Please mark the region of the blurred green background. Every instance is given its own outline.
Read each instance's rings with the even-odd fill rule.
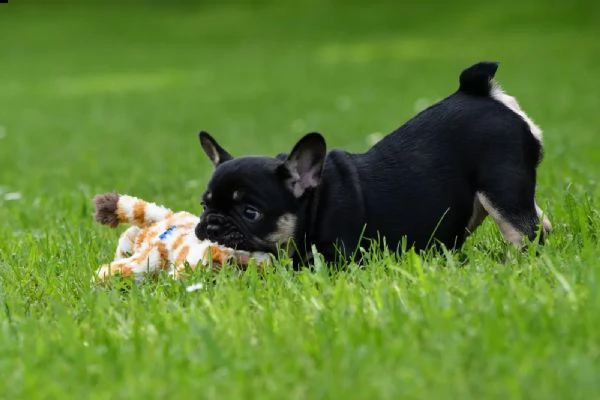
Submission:
[[[0,141],[0,184],[7,191],[21,191],[26,200],[83,186],[96,190],[116,189],[191,206],[186,186],[205,181],[211,169],[199,150],[196,135],[200,129],[208,130],[234,154],[270,154],[288,149],[300,135],[312,130],[324,133],[330,146],[363,151],[367,146],[366,137],[373,132],[388,133],[425,106],[455,90],[461,69],[484,58],[501,62],[497,78],[546,132],[548,160],[541,169],[542,183],[560,184],[567,176],[585,182],[599,156],[596,150],[600,83],[597,67],[600,63],[598,2],[521,1],[485,2],[472,1],[434,2],[270,1],[235,3],[129,1],[116,5],[96,2],[28,4],[15,1],[0,7],[0,123],[3,132]],[[557,162],[562,167],[553,169],[547,165]]]
[[[129,0],[122,2],[39,2],[13,0],[0,6],[0,310],[0,398],[123,398],[197,395],[214,398],[391,398],[535,398],[595,398],[598,393],[598,249],[598,194],[600,103],[600,2],[596,1],[310,1],[202,2]],[[506,249],[496,228],[489,220],[465,246],[471,261],[461,269],[453,256],[421,263],[381,259],[358,274],[327,279],[307,272],[295,278],[281,271],[267,279],[231,279],[193,298],[175,282],[144,286],[125,297],[118,289],[101,291],[89,285],[94,269],[113,255],[117,232],[93,223],[91,199],[95,193],[114,190],[199,213],[199,197],[213,169],[198,145],[197,132],[207,129],[233,154],[273,154],[290,149],[300,136],[313,130],[324,134],[330,147],[364,151],[374,136],[389,133],[421,109],[455,91],[461,69],[481,60],[499,60],[498,80],[545,132],[546,157],[539,170],[538,200],[557,228],[540,259],[519,258],[506,268],[497,261]],[[267,346],[255,346],[264,337]]]

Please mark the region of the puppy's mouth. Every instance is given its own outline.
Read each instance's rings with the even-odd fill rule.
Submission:
[[[273,253],[277,251],[275,243],[269,241],[253,235],[246,231],[232,220],[221,215],[215,217],[213,213],[202,217],[201,220],[196,227],[195,232],[196,236],[201,240],[209,240],[230,248],[251,252],[258,251]]]

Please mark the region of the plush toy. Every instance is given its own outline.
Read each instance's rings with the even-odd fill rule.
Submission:
[[[228,261],[243,268],[253,259],[260,268],[271,262],[270,254],[258,252],[252,253],[234,250],[207,240],[199,240],[195,235],[195,228],[199,221],[199,217],[185,211],[175,212],[165,207],[130,196],[113,193],[97,195],[94,199],[96,221],[114,228],[123,223],[132,225],[122,233],[119,239],[114,261],[98,268],[95,279],[102,281],[114,275],[139,278],[144,274],[163,271],[176,278],[181,277],[187,264],[193,270],[198,264],[207,267],[218,268]]]

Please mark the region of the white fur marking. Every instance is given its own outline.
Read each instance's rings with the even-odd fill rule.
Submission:
[[[522,245],[522,240],[523,234],[502,216],[499,210],[493,206],[489,199],[482,192],[478,192],[477,197],[479,201],[485,210],[494,220],[498,226],[504,238],[515,245],[518,246]]]
[[[553,230],[552,225],[550,221],[546,216],[542,209],[536,203],[535,206],[537,214],[542,223],[542,227],[545,234],[549,233]]]
[[[277,229],[272,233],[268,235],[267,240],[278,244],[282,244],[293,238],[296,226],[297,217],[294,214],[286,213],[279,218],[277,222]]]
[[[482,223],[488,214],[479,200],[476,194],[474,201],[472,214],[470,218],[467,227],[467,231],[472,234],[478,226]]]
[[[504,92],[497,82],[492,81],[491,97],[500,102],[510,109],[518,115],[527,123],[532,134],[540,143],[542,143],[543,135],[541,128],[535,124],[533,120],[522,110],[515,97],[509,95]]]

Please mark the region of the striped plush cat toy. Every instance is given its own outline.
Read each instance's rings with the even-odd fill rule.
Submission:
[[[122,233],[119,239],[114,261],[99,268],[96,273],[96,279],[102,281],[114,275],[139,278],[144,274],[167,270],[169,275],[177,278],[181,276],[187,263],[192,270],[198,265],[218,267],[227,262],[231,261],[241,267],[246,267],[252,258],[259,267],[271,262],[269,254],[260,252],[252,253],[230,249],[207,240],[199,240],[195,234],[195,228],[199,221],[199,217],[185,211],[175,212],[167,208],[131,196],[107,193],[95,196],[94,201],[96,210],[95,215],[96,221],[114,228],[123,223],[132,225]]]

